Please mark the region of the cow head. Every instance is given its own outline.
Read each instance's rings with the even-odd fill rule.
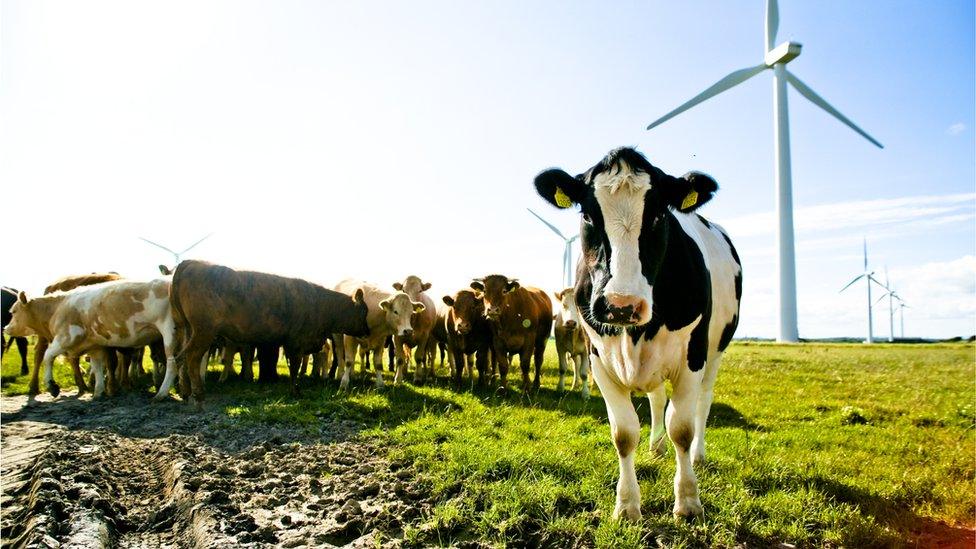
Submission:
[[[364,296],[364,289],[358,288],[352,298],[355,308],[355,313],[346,318],[345,326],[341,326],[338,331],[345,334],[356,337],[363,337],[369,335],[369,328],[367,322],[368,308]]]
[[[574,288],[566,288],[559,292],[555,292],[554,295],[560,306],[559,314],[562,319],[564,328],[569,329],[574,329],[578,326],[580,321],[579,316],[579,310],[576,303],[575,296],[575,292]]]
[[[393,288],[409,295],[412,299],[416,299],[419,294],[428,290],[433,286],[429,283],[423,282],[420,277],[414,275],[410,275],[402,282],[397,282],[393,284]]]
[[[468,334],[479,320],[485,316],[485,308],[484,301],[480,295],[473,291],[464,289],[457,292],[454,297],[448,296],[443,296],[443,302],[454,310],[455,325],[459,334],[464,335]]]
[[[424,312],[425,308],[424,304],[419,302],[413,302],[409,296],[403,292],[398,292],[379,303],[380,307],[385,311],[385,320],[388,326],[392,328],[394,333],[399,336],[409,336],[413,334],[411,318],[414,313]]]
[[[517,279],[510,279],[503,275],[490,275],[483,278],[475,279],[471,282],[470,287],[478,292],[483,299],[485,308],[485,314],[488,319],[493,320],[498,320],[507,304],[509,293],[519,288],[519,283]]]
[[[581,215],[581,269],[585,269],[590,283],[589,309],[595,322],[619,327],[641,325],[651,320],[653,306],[652,290],[667,250],[670,210],[689,213],[710,200],[718,185],[708,176],[695,172],[676,178],[651,165],[640,153],[628,147],[611,151],[601,162],[575,178],[559,168],[547,170],[536,177],[534,185],[541,196],[558,208],[577,206]]]
[[[12,316],[10,321],[4,329],[4,333],[9,336],[18,337],[27,337],[36,333],[33,327],[34,320],[31,309],[31,302],[27,297],[26,293],[22,291],[18,293],[17,300],[13,305],[10,310]]]

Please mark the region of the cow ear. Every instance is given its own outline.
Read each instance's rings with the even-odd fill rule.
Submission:
[[[358,288],[355,293],[353,297],[354,302],[358,304],[365,304],[364,291],[362,288]]]
[[[392,309],[392,305],[391,300],[387,299],[382,301],[379,304],[381,308],[387,311],[393,310]]]
[[[412,302],[413,310],[414,313],[420,313],[425,312],[426,308],[424,304],[420,302]]]
[[[709,176],[699,172],[690,172],[679,178],[665,176],[661,183],[663,195],[670,206],[683,213],[690,213],[709,201],[718,189],[716,181]]]
[[[402,291],[403,287],[402,283],[398,282],[394,282],[392,286],[395,290],[400,291]]]
[[[520,287],[520,285],[517,279],[511,279],[506,283],[505,292],[507,293],[512,291]]]
[[[23,304],[27,304],[28,303],[28,299],[26,294],[23,290],[18,293],[18,301]]]
[[[432,284],[430,283],[423,283],[421,287],[422,287],[422,291],[426,291],[430,289],[432,286]]]
[[[159,270],[162,275],[168,275],[172,274],[172,272],[169,268],[164,265],[161,264],[157,266]]]
[[[455,303],[454,299],[450,296],[449,296],[444,295],[442,299],[445,304],[451,307],[453,307]]]
[[[581,202],[586,194],[586,185],[579,178],[575,178],[561,169],[550,169],[539,174],[534,180],[534,184],[539,195],[557,208],[565,209]]]
[[[484,286],[483,281],[479,280],[480,279],[475,279],[470,283],[470,287],[475,290],[479,292],[484,292],[485,287]]]
[[[556,301],[561,301],[562,297],[562,291],[556,291],[558,292],[553,292],[554,298],[555,296]]]

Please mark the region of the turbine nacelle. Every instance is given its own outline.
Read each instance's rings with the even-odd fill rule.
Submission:
[[[764,59],[766,66],[771,68],[778,63],[788,63],[800,55],[803,44],[791,41],[787,41],[774,48],[766,53]]]

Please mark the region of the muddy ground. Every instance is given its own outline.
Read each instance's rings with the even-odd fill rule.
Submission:
[[[54,402],[42,395],[37,406],[25,407],[26,397],[2,397],[0,412],[3,457],[0,468],[3,481],[0,522],[4,547],[398,547],[410,544],[404,538],[404,526],[419,523],[432,509],[409,464],[390,463],[377,443],[359,435],[363,425],[343,419],[322,418],[317,432],[264,424],[245,424],[227,419],[219,396],[213,396],[204,412],[194,413],[178,402],[149,404],[147,395],[128,395],[97,402],[64,394]]]

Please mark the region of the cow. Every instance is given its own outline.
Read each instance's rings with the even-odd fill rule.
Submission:
[[[616,493],[615,516],[636,521],[641,516],[639,491],[633,455],[639,445],[640,425],[630,394],[648,393],[652,412],[651,451],[658,449],[657,433],[663,432],[662,419],[674,448],[676,463],[674,516],[687,518],[703,516],[693,464],[705,459],[704,432],[721,357],[737,327],[742,285],[741,262],[725,230],[693,212],[711,199],[719,186],[711,177],[695,171],[678,178],[665,173],[632,148],[615,149],[585,173],[573,177],[561,169],[545,170],[533,180],[537,192],[555,207],[580,209],[582,255],[577,265],[576,302],[592,348],[592,374],[606,402],[613,441],[618,455],[620,476]],[[672,393],[666,416],[665,379],[671,382]]]
[[[473,280],[469,285],[482,296],[485,312],[492,329],[494,354],[499,366],[502,390],[507,391],[507,376],[511,355],[518,355],[520,367],[522,371],[523,391],[538,390],[540,386],[542,365],[546,344],[550,335],[553,318],[551,301],[543,290],[531,287],[522,287],[517,279],[510,279],[503,275],[495,274]],[[533,356],[535,363],[535,375],[530,387],[529,368]]]
[[[556,391],[562,392],[564,388],[564,379],[567,372],[567,360],[572,361],[573,365],[573,378],[571,390],[576,390],[578,384],[581,385],[581,394],[584,399],[588,399],[590,395],[588,375],[589,367],[589,343],[585,332],[582,328],[578,308],[576,304],[574,288],[566,288],[553,294],[560,305],[555,317],[553,330],[559,366],[559,380]]]
[[[45,289],[43,294],[47,295],[56,292],[65,292],[80,287],[118,280],[122,278],[117,272],[107,272],[65,276],[50,284]],[[50,341],[39,333],[34,350],[33,367],[28,391],[29,401],[33,403],[33,397],[39,394],[39,374],[44,356]],[[80,356],[68,356],[67,359],[71,366],[75,382],[80,395],[90,391],[86,383],[80,367]],[[47,388],[51,395],[56,397],[60,392],[60,387],[52,381]],[[115,389],[115,377],[113,371],[109,380],[109,394],[113,394]]]
[[[444,301],[435,302],[436,315],[435,322],[431,334],[432,339],[428,346],[428,355],[427,359],[431,365],[432,371],[438,352],[440,356],[440,367],[443,368],[446,358],[448,365],[448,371],[453,373],[454,367],[454,360],[453,355],[448,348],[448,336],[446,324],[447,316],[450,308]]]
[[[460,388],[462,380],[462,372],[466,367],[472,386],[475,384],[472,369],[472,362],[474,362],[479,375],[478,386],[486,386],[488,371],[488,361],[493,341],[492,328],[485,314],[484,300],[477,292],[467,289],[462,289],[453,296],[443,296],[443,303],[449,307],[445,317],[445,331],[448,344],[448,351],[453,358],[453,375],[455,387]]]
[[[29,373],[29,369],[27,359],[27,353],[28,341],[26,337],[13,337],[8,340],[0,338],[1,347],[0,348],[0,357],[11,346],[16,344],[21,360],[21,375],[25,375]],[[17,300],[18,290],[4,286],[0,290],[2,293],[2,325],[1,329],[5,328],[9,323],[12,315],[10,311]]]
[[[361,291],[355,291],[354,296],[340,293],[301,279],[284,277],[261,272],[235,270],[228,267],[195,260],[184,260],[175,268],[171,298],[174,316],[178,323],[186,327],[188,340],[179,354],[181,392],[189,394],[189,403],[199,409],[203,402],[203,379],[193,373],[202,363],[205,367],[208,350],[217,336],[232,341],[253,343],[258,347],[259,361],[263,362],[262,350],[274,345],[274,355],[282,346],[289,365],[293,394],[298,394],[299,370],[302,356],[320,350],[325,340],[334,332],[363,337],[369,333],[366,321],[367,308]]]
[[[383,387],[383,354],[388,336],[412,336],[412,318],[415,313],[423,312],[426,307],[422,302],[413,302],[408,295],[400,290],[394,294],[375,285],[347,278],[334,287],[338,292],[347,292],[355,288],[363,289],[368,311],[367,323],[369,329],[367,335],[348,334],[343,339],[343,348],[341,352],[337,349],[340,384],[340,390],[347,390],[350,377],[359,348],[363,348],[372,356],[377,388]],[[365,373],[365,359],[361,363]]]
[[[105,387],[105,367],[116,348],[140,348],[162,337],[166,354],[167,374],[157,399],[166,394],[175,377],[175,352],[177,344],[177,334],[169,304],[170,281],[163,279],[146,282],[120,280],[80,287],[68,292],[57,292],[30,299],[21,291],[12,310],[13,317],[6,331],[12,335],[35,333],[49,342],[42,359],[47,386],[53,395],[57,394],[52,372],[53,359],[63,354],[74,360],[86,352],[91,358],[96,379],[93,396],[97,398],[101,397]],[[33,403],[33,393],[28,402]]]
[[[406,293],[413,302],[424,304],[424,308],[411,316],[411,334],[402,336],[394,334],[394,347],[397,358],[398,365],[394,380],[395,384],[404,380],[410,362],[411,354],[413,354],[416,368],[414,380],[419,383],[423,381],[427,375],[433,376],[433,363],[428,361],[428,345],[433,344],[432,331],[438,315],[433,301],[425,292],[432,287],[431,283],[423,282],[421,278],[411,274],[402,282],[393,283],[393,289]],[[411,348],[416,351],[411,353]]]

